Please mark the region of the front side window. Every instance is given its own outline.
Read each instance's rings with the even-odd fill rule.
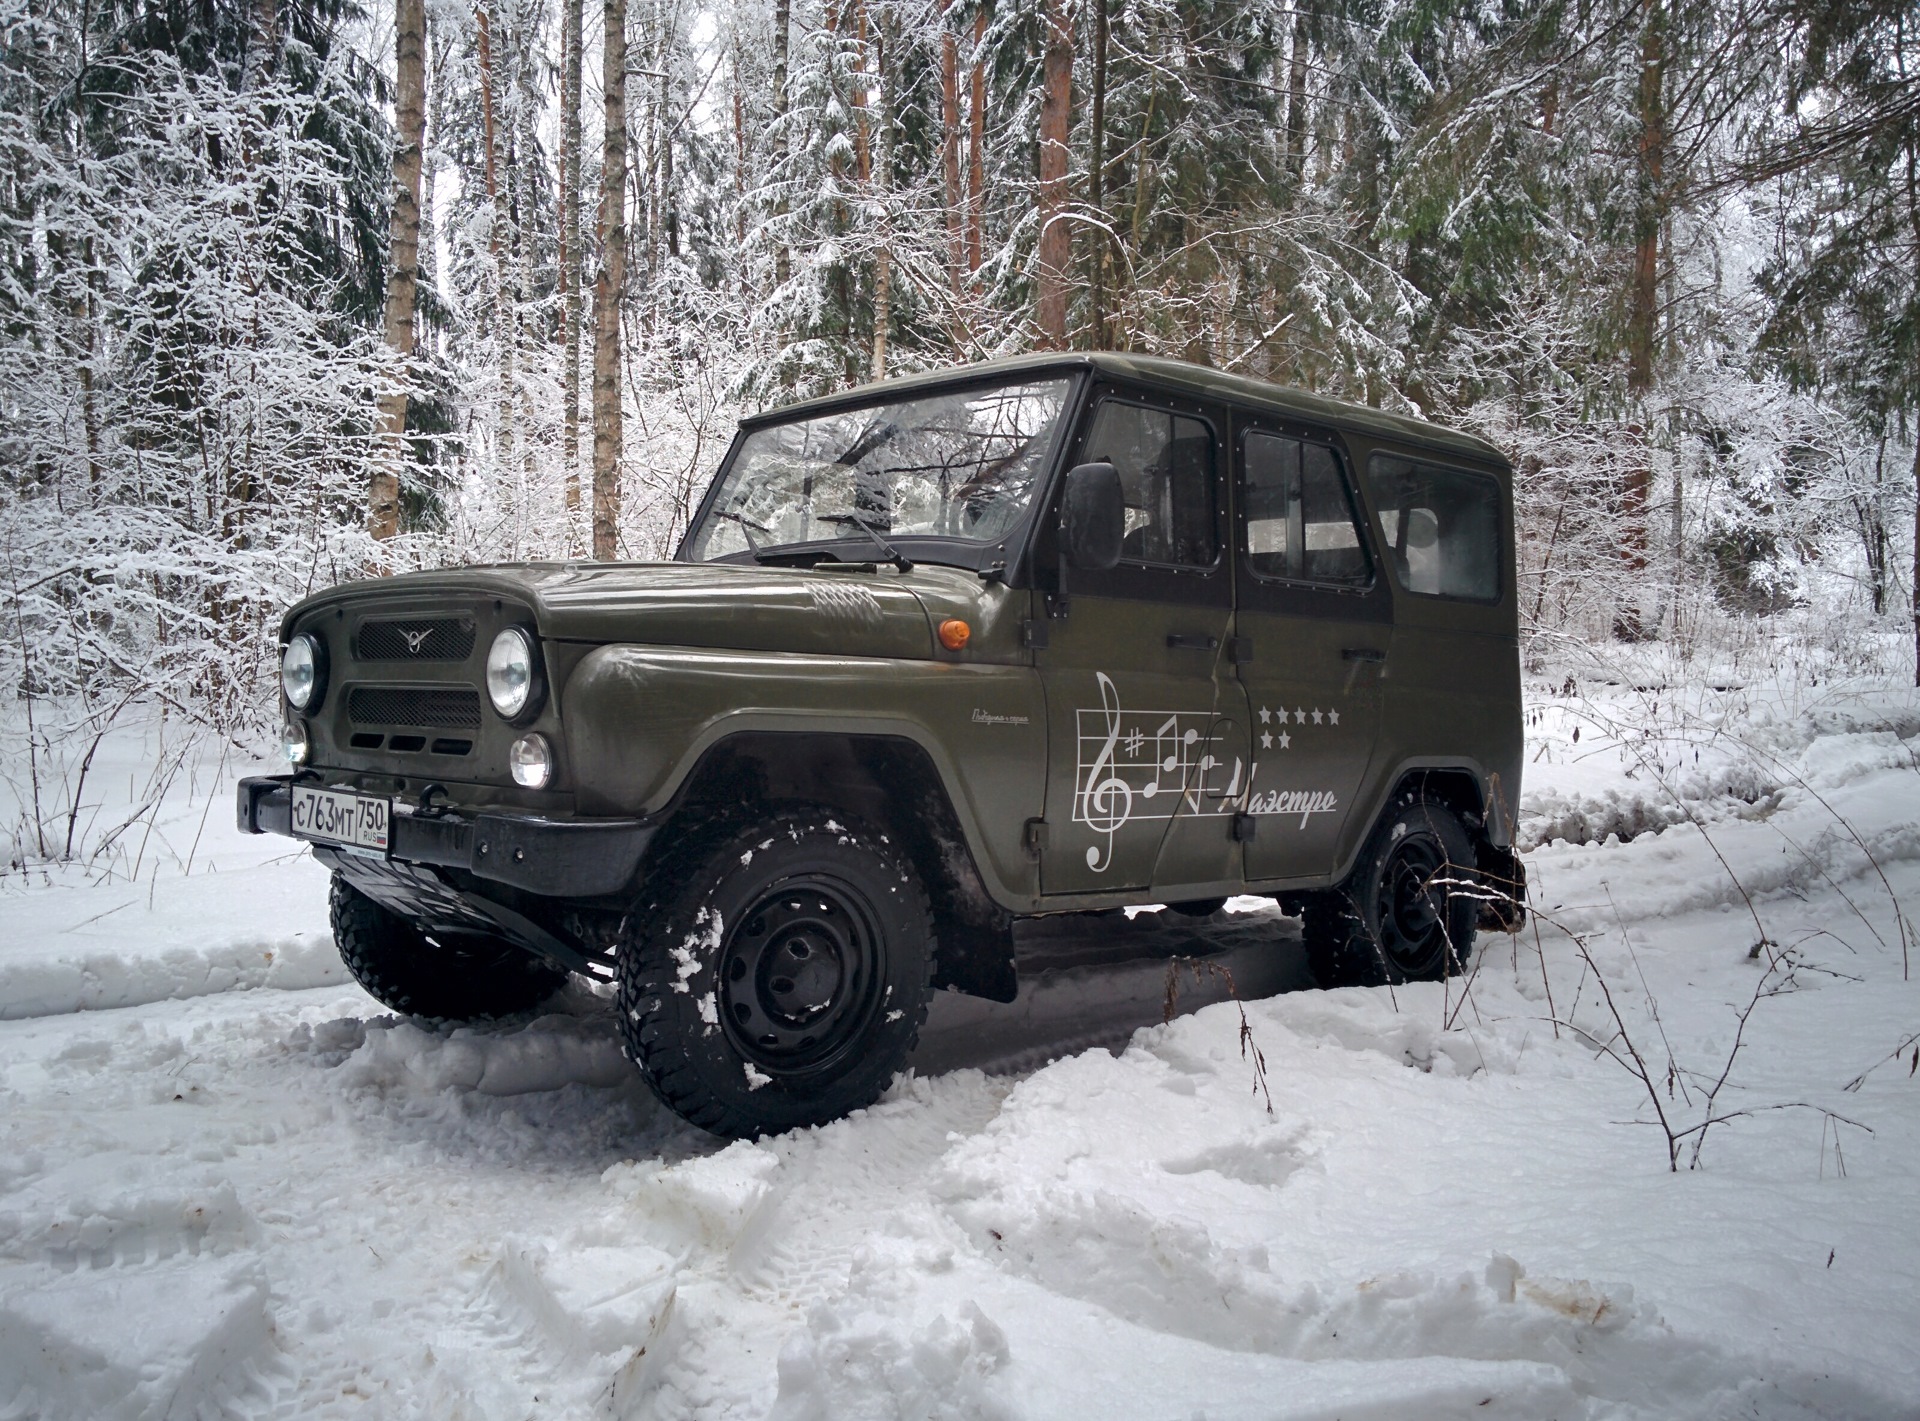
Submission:
[[[1111,462],[1119,473],[1125,504],[1124,562],[1189,567],[1212,567],[1218,558],[1215,514],[1213,436],[1208,425],[1197,419],[1110,399],[1099,406],[1083,458],[1088,462]]]
[[[1369,486],[1379,518],[1382,539],[1400,587],[1417,594],[1489,601],[1500,596],[1499,490],[1493,478],[1390,456],[1376,456],[1369,465]]]
[[[848,542],[872,546],[870,532],[887,539],[947,540],[970,545],[994,544],[1006,538],[1027,515],[1069,396],[1070,380],[1058,378],[1011,385],[920,394],[881,405],[818,414],[756,428],[744,438],[684,555],[694,561],[708,561],[743,553],[762,556],[779,549]],[[921,544],[915,555],[938,561],[938,553]]]
[[[1371,571],[1347,482],[1335,453],[1330,447],[1253,431],[1245,438],[1243,474],[1248,563],[1258,577],[1362,588],[1371,582]]]

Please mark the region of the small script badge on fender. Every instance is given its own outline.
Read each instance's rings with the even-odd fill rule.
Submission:
[[[970,718],[974,724],[1024,726],[1030,724],[1029,717],[1023,715],[991,713],[983,709],[975,707]]]
[[[410,654],[418,654],[425,641],[431,632],[431,628],[413,629],[400,628],[399,633],[405,642]]]

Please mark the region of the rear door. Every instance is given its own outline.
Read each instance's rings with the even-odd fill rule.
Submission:
[[[1235,422],[1237,620],[1241,658],[1237,670],[1247,700],[1253,769],[1243,808],[1253,819],[1253,835],[1242,844],[1248,880],[1300,879],[1331,875],[1367,825],[1353,823],[1380,720],[1392,625],[1392,597],[1371,549],[1345,448],[1334,433],[1259,416],[1240,415]]]

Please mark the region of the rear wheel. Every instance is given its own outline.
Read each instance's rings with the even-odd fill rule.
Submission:
[[[1165,905],[1173,911],[1184,916],[1200,919],[1208,918],[1223,908],[1228,900],[1224,896],[1206,899],[1184,901]]]
[[[721,1135],[749,1138],[829,1121],[874,1101],[904,1063],[925,1017],[934,939],[928,899],[902,852],[883,836],[837,811],[800,806],[750,825],[719,828],[664,860],[650,878],[657,886],[630,917],[619,948],[620,1022],[628,1052],[663,1103],[689,1122]]]
[[[1456,814],[1444,804],[1416,791],[1408,795],[1377,825],[1349,879],[1336,890],[1312,897],[1306,904],[1303,927],[1309,963],[1322,987],[1369,986],[1438,979],[1462,972],[1471,952],[1479,909],[1472,843]]]
[[[330,920],[341,958],[358,983],[381,1004],[394,1011],[457,1021],[471,1021],[515,1014],[538,1006],[564,983],[568,973],[507,942],[482,936],[433,940],[335,875],[330,890]]]

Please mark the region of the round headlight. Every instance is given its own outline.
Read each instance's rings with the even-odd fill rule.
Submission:
[[[304,633],[292,638],[283,652],[281,667],[281,685],[286,699],[296,710],[308,711],[317,706],[324,692],[327,666],[325,644],[312,633]]]
[[[304,724],[294,720],[283,727],[281,744],[284,757],[291,765],[304,765],[310,757],[310,741]]]
[[[489,698],[496,711],[506,720],[514,720],[526,713],[536,700],[538,687],[535,651],[531,637],[523,628],[511,627],[500,632],[493,641],[487,658],[486,681]]]
[[[510,767],[515,781],[523,787],[538,789],[545,787],[551,778],[553,765],[551,747],[545,736],[533,732],[514,741],[509,752]]]

